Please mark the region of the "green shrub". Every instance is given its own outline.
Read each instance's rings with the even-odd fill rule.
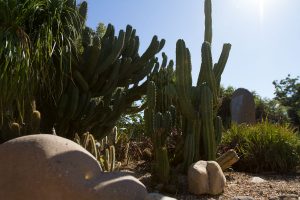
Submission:
[[[224,135],[220,147],[221,151],[225,151],[230,148],[234,148],[240,156],[241,160],[233,166],[238,170],[253,172],[269,171],[285,173],[286,172],[290,172],[296,168],[300,163],[300,138],[295,131],[286,125],[273,124],[267,121],[266,121],[253,125],[238,125],[234,124]]]

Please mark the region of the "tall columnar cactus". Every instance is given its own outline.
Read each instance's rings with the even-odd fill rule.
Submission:
[[[178,100],[181,112],[184,118],[185,125],[182,127],[183,135],[185,135],[184,162],[184,167],[186,168],[194,161],[198,160],[199,158],[207,160],[214,160],[216,157],[216,151],[217,145],[220,141],[222,128],[220,118],[216,115],[219,104],[219,92],[221,77],[221,75],[225,67],[229,54],[231,46],[230,44],[224,44],[222,52],[218,62],[213,65],[211,52],[212,32],[211,5],[211,0],[205,0],[205,28],[204,41],[202,45],[202,61],[197,83],[197,86],[192,86],[191,69],[191,57],[188,49],[187,49],[183,40],[178,40],[176,47],[176,85],[178,96]]]
[[[147,108],[145,111],[146,127],[147,131],[152,137],[154,145],[154,154],[163,155],[162,149],[167,146],[166,141],[162,140],[161,136],[165,136],[169,133],[161,130],[168,130],[161,126],[163,119],[168,116],[168,109],[170,105],[175,105],[177,112],[177,118],[181,118],[180,123],[177,127],[178,131],[182,130],[181,140],[177,141],[175,153],[173,161],[175,165],[181,163],[178,169],[186,170],[192,163],[200,159],[209,160],[215,160],[217,146],[221,140],[222,132],[222,125],[220,117],[216,115],[219,104],[219,92],[221,76],[226,64],[229,55],[231,44],[224,44],[222,52],[218,62],[214,66],[211,53],[212,31],[211,6],[211,0],[205,0],[205,28],[204,41],[202,45],[202,62],[196,86],[193,86],[191,73],[192,67],[190,53],[183,40],[178,40],[176,46],[176,69],[174,72],[172,60],[167,67],[167,57],[163,53],[163,60],[160,69],[154,71],[150,78],[154,82],[149,82],[148,86],[147,101]],[[166,167],[158,155],[156,161],[161,170],[169,170],[170,166]],[[164,172],[160,172],[158,176],[163,177]]]

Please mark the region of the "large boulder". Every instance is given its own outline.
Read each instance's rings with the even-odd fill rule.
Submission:
[[[11,140],[5,143],[0,145],[0,199],[11,200],[32,200],[36,199],[51,200],[113,200],[120,199],[133,200],[144,199],[147,194],[146,188],[143,184],[133,177],[123,173],[106,173],[102,172],[98,162],[91,154],[82,147],[74,142],[58,136],[44,134],[26,136]]]
[[[209,194],[216,195],[221,193],[225,190],[224,189],[226,183],[226,179],[221,168],[217,162],[213,161],[203,161],[201,160],[191,165],[188,170],[188,186],[189,192],[190,192],[197,195],[205,194]]]

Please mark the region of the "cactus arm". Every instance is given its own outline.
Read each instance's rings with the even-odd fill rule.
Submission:
[[[178,98],[182,112],[185,116],[187,116],[191,118],[194,118],[194,110],[191,102],[191,98],[190,89],[192,85],[191,84],[191,66],[186,66],[190,63],[188,60],[187,56],[187,52],[184,41],[182,40],[178,40],[176,46],[176,69],[175,74],[176,72],[176,85],[177,91],[179,95]]]
[[[120,30],[118,38],[116,44],[114,46],[112,51],[109,55],[97,69],[95,73],[95,75],[97,75],[103,72],[113,63],[114,63],[119,56],[121,52],[124,45],[124,42],[125,34],[123,30]]]
[[[213,69],[214,74],[216,78],[216,80],[218,87],[220,86],[221,76],[223,72],[228,59],[231,48],[231,44],[227,43],[228,44],[224,44],[223,47],[221,54],[218,61],[215,65]]]
[[[217,116],[214,121],[214,125],[215,135],[216,145],[219,145],[221,141],[222,137],[222,120],[220,116]]]
[[[214,160],[216,155],[216,145],[214,129],[213,118],[213,100],[212,93],[209,88],[205,83],[201,87],[201,99],[200,104],[201,108],[200,111],[202,123],[202,135],[205,152],[205,159],[208,160]]]
[[[211,0],[205,0],[204,6],[205,20],[205,28],[204,41],[209,42],[211,45],[212,41],[212,19],[211,15],[212,11],[212,5]]]
[[[208,42],[204,42],[202,46],[202,63],[201,68],[198,79],[197,84],[197,86],[199,86],[204,83],[208,83],[207,84],[212,92],[214,105],[216,105],[218,101],[218,94],[215,76],[213,72],[213,66],[211,51],[211,47],[209,43]]]
[[[157,52],[158,52],[160,46],[160,42],[158,41],[158,37],[156,36],[155,35],[152,39],[152,40],[148,48],[147,49],[141,57],[139,61],[139,64],[143,64],[144,63],[148,60]]]

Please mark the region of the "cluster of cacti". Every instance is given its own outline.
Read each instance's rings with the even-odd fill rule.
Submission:
[[[182,131],[181,138],[176,144],[176,149],[174,155],[169,156],[173,158],[172,163],[177,169],[185,171],[193,162],[200,160],[215,160],[217,147],[221,140],[222,134],[222,123],[221,119],[217,114],[217,109],[220,103],[219,94],[221,75],[225,67],[229,55],[231,44],[224,44],[221,55],[217,63],[213,65],[211,52],[212,30],[211,7],[211,0],[205,0],[205,37],[202,46],[202,62],[196,86],[193,86],[191,73],[192,69],[190,53],[183,40],[178,40],[176,46],[176,70],[174,71],[171,64],[166,71],[166,56],[164,55],[162,67],[158,72],[152,74],[151,78],[154,82],[148,83],[147,104],[147,108],[145,111],[146,129],[148,133],[152,134],[154,146],[154,153],[157,154],[157,171],[160,170],[159,178],[164,176],[166,170],[170,171],[169,161],[166,140],[167,135],[170,135],[171,130],[163,126],[168,126],[171,118],[171,114],[167,110],[171,104],[176,107],[178,121],[180,121],[176,127],[178,132]],[[163,160],[167,158],[169,162]],[[161,140],[162,136],[164,140]]]
[[[62,95],[56,102],[43,99],[39,100],[38,106],[43,107],[41,111],[43,115],[51,115],[50,120],[46,119],[42,122],[42,128],[44,132],[48,132],[54,126],[58,135],[69,138],[73,138],[75,132],[80,135],[88,131],[93,134],[96,138],[101,139],[111,131],[122,114],[130,110],[133,102],[139,100],[146,92],[147,81],[141,84],[139,83],[152,72],[157,64],[157,60],[155,56],[164,46],[165,40],[159,41],[156,35],[154,36],[147,50],[141,56],[139,53],[139,38],[136,34],[136,30],[129,25],[126,27],[126,31],[120,30],[117,37],[115,34],[115,29],[110,23],[106,29],[105,34],[101,37],[88,27],[83,30],[81,37],[81,51],[78,56],[78,60],[72,61],[72,68],[69,74],[64,74],[64,79]],[[82,18],[85,19],[87,5],[84,1],[79,8]]]
[[[119,169],[120,165],[120,163],[117,163],[117,167],[116,165],[116,161],[115,148],[112,144],[112,146],[108,146],[110,147],[105,149],[105,153],[101,160],[101,163],[103,167],[104,171],[109,171],[111,172]]]
[[[26,111],[28,115],[28,118],[22,122],[22,120],[19,120],[4,118],[4,122],[5,122],[2,126],[0,132],[1,137],[0,138],[0,142],[3,142],[13,138],[23,136],[21,135],[35,134],[39,134],[40,132],[41,113],[37,110],[28,109]]]
[[[109,142],[107,137],[106,137],[99,142],[95,140],[93,135],[88,132],[87,132],[82,135],[82,140],[78,134],[75,134],[75,136],[74,141],[82,146],[93,155],[100,164],[102,171],[114,171],[119,169],[121,165],[121,163],[120,162],[116,162],[116,157],[115,146]]]
[[[98,160],[98,159],[100,155],[99,150],[97,146],[96,141],[93,136],[93,135],[88,132],[87,132],[82,135],[82,143],[78,134],[75,134],[75,136],[74,141],[81,145],[87,150]]]
[[[154,151],[154,168],[153,166],[154,176],[158,181],[166,184],[169,182],[170,176],[170,166],[167,145],[167,138],[170,134],[172,129],[175,127],[176,111],[175,107],[171,104],[168,109],[167,105],[171,102],[167,100],[168,96],[164,92],[166,91],[163,89],[158,90],[154,81],[150,81],[148,84],[147,93],[147,108],[144,113],[146,125],[146,129],[147,133],[152,139]],[[161,71],[157,73],[158,77],[164,73]],[[159,86],[163,86],[167,84],[164,83],[158,83]]]

